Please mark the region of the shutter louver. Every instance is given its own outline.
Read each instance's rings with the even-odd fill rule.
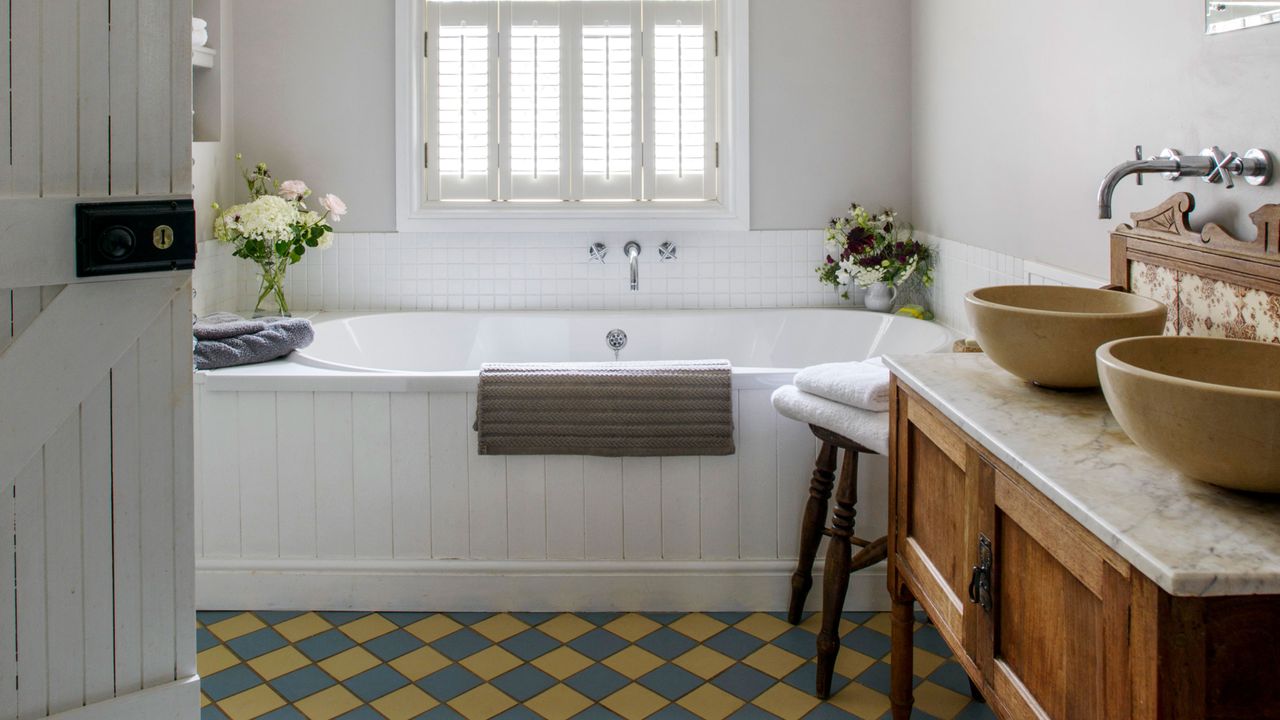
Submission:
[[[647,37],[646,101],[648,124],[645,141],[650,149],[646,164],[646,197],[650,199],[676,199],[703,200],[715,197],[714,129],[709,110],[714,109],[714,45],[713,8],[710,3],[696,1],[645,3],[645,22]]]
[[[578,139],[581,178],[580,197],[585,200],[639,199],[641,178],[639,145],[641,112],[640,89],[640,72],[639,3],[618,2],[582,3],[581,60],[578,80],[580,100]]]
[[[438,169],[438,198],[450,200],[496,200],[496,144],[495,121],[497,113],[494,77],[496,66],[496,3],[439,3],[438,25],[429,37],[435,46],[429,55],[434,57],[435,122],[434,167]]]
[[[561,18],[561,2],[523,2],[502,3],[503,49],[503,153],[502,199],[511,200],[568,200],[570,170],[568,137],[563,123],[568,114],[568,93],[564,85],[565,68],[572,66],[568,40]]]

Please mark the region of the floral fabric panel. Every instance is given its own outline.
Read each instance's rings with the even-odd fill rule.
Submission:
[[[1280,295],[1189,274],[1178,274],[1178,301],[1180,308],[1180,334],[1187,335],[1251,339],[1269,342],[1280,342]]]
[[[1130,268],[1130,289],[1133,293],[1165,304],[1168,310],[1164,334],[1173,335],[1178,333],[1179,321],[1178,273],[1173,269],[1134,260]]]

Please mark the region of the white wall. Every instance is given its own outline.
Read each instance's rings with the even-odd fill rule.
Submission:
[[[1252,146],[1280,150],[1280,97],[1271,90],[1280,64],[1280,25],[1211,37],[1203,36],[1204,0],[1058,0],[1054,2],[912,0],[912,102],[913,206],[916,225],[934,235],[1099,276],[1107,276],[1108,231],[1134,211],[1150,208],[1176,190],[1193,191],[1200,205],[1199,220],[1231,221],[1241,234],[1253,229],[1242,217],[1264,203],[1280,200],[1278,187],[1226,189],[1187,179],[1175,184],[1149,177],[1144,188],[1127,179],[1115,193],[1115,221],[1096,220],[1096,190],[1107,169],[1132,157],[1134,144],[1144,144],[1149,155],[1170,144],[1192,154],[1211,144],[1242,152]]]
[[[909,202],[908,153],[908,2],[868,0],[751,0],[752,229],[818,228],[852,201],[905,208]],[[304,177],[317,191],[339,193],[353,209],[341,229],[354,232],[394,231],[394,0],[235,0],[234,124],[238,149],[249,159],[268,161],[280,174]]]

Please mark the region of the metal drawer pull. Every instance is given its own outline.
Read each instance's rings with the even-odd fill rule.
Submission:
[[[991,542],[985,535],[979,534],[979,564],[973,568],[968,590],[969,598],[972,603],[980,605],[984,611],[990,613],[992,608],[991,576],[992,558],[992,547]]]

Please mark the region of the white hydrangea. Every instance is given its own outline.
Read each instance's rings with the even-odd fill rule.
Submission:
[[[296,207],[285,199],[275,195],[264,195],[249,203],[235,206],[225,211],[221,217],[226,229],[240,234],[246,237],[271,243],[282,240],[290,240],[293,235],[292,225],[300,220],[299,213]]]

